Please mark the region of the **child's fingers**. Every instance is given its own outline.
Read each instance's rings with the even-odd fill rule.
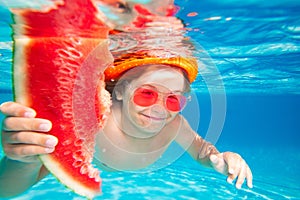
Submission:
[[[32,118],[14,117],[8,117],[3,120],[3,127],[2,127],[4,131],[36,131],[45,132],[49,131],[52,127],[52,123],[48,120],[36,118]]]
[[[246,175],[247,181],[247,185],[249,188],[253,188],[253,182],[252,184],[253,180],[253,176],[251,170],[249,166],[247,166],[247,171],[246,169],[247,173]]]
[[[47,135],[42,133],[31,132],[27,132],[23,131],[25,132],[3,132],[2,138],[4,146],[6,144],[11,144],[15,146],[17,145],[15,144],[27,144],[45,147],[51,147],[51,148],[56,146],[58,142],[57,138],[51,135]]]
[[[11,144],[6,146],[5,149],[6,156],[14,160],[22,160],[27,157],[30,157],[45,154],[53,152],[55,148],[53,147],[45,147],[34,145],[29,145],[25,144],[15,145]]]
[[[236,188],[239,189],[240,189],[245,180],[246,176],[246,168],[247,166],[244,161],[244,164],[241,165],[239,171],[239,172],[236,183]]]
[[[36,112],[32,109],[28,107],[27,107],[15,102],[5,102],[0,105],[0,109],[1,113],[7,116],[24,117],[26,117],[31,118],[36,116]]]
[[[45,154],[53,152],[58,141],[56,137],[50,135],[46,135],[42,133],[30,132],[7,132],[3,131],[2,139],[3,149],[7,157],[8,157],[13,160],[16,160],[25,162],[29,161],[29,162],[38,160],[36,158],[37,155]]]

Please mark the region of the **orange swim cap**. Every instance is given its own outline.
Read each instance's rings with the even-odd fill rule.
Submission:
[[[195,80],[198,72],[198,64],[196,59],[194,58],[174,57],[165,58],[167,57],[159,57],[151,55],[150,55],[145,51],[141,52],[138,52],[125,54],[121,55],[121,57],[116,58],[114,62],[114,65],[107,68],[104,73],[105,74],[105,78],[107,81],[112,80],[118,79],[124,72],[132,68],[144,65],[151,64],[163,64],[181,68],[181,69],[185,71],[187,75],[190,82],[191,83]]]

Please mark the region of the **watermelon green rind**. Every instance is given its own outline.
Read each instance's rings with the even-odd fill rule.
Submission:
[[[112,62],[112,58],[109,52],[107,39],[108,29],[97,17],[97,13],[90,1],[84,0],[72,1],[68,0],[65,5],[59,5],[57,9],[42,12],[29,10],[21,11],[16,11],[14,28],[15,32],[14,39],[14,91],[16,101],[33,108],[37,111],[37,117],[49,119],[53,125],[52,130],[48,133],[58,137],[59,141],[54,152],[50,154],[39,156],[50,172],[69,188],[79,194],[91,198],[100,193],[101,181],[98,170],[92,167],[93,148],[95,135],[105,122],[105,116],[109,111],[110,97],[104,86],[103,72],[108,64]],[[77,7],[83,3],[88,7],[88,11],[94,11],[87,13],[83,12],[73,19],[87,20],[79,29],[72,21],[64,28],[60,22],[65,20],[65,15],[69,16],[74,14],[73,6]],[[53,22],[53,16],[57,23],[52,24],[54,31],[49,33],[48,29],[44,30],[44,22],[49,21]],[[90,28],[93,32],[85,31]],[[83,101],[88,98],[88,102]]]

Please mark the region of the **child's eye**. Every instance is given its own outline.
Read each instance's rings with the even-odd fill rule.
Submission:
[[[169,95],[168,97],[168,101],[176,103],[174,102],[178,102],[178,99],[176,95]]]
[[[155,96],[155,92],[151,90],[145,89],[144,89],[140,92],[144,95],[151,96]]]

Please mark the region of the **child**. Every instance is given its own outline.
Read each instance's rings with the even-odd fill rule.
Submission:
[[[190,128],[189,124],[179,112],[184,108],[188,98],[185,94],[189,92],[190,83],[194,81],[197,74],[197,65],[194,60],[182,57],[170,58],[162,58],[149,55],[142,52],[123,56],[121,60],[116,59],[113,67],[109,67],[105,72],[107,85],[107,89],[111,92],[113,104],[106,125],[96,138],[96,150],[94,157],[98,166],[104,170],[135,170],[147,167],[156,161],[168,147],[173,140],[184,148],[196,161],[221,173],[228,176],[227,181],[231,182],[236,179],[236,187],[240,188],[246,178],[248,187],[252,188],[252,174],[250,168],[242,157],[236,153],[228,152],[220,153],[214,146],[203,139]],[[2,139],[2,145],[6,156],[2,159],[0,167],[0,196],[13,196],[21,193],[39,181],[49,173],[36,156],[53,152],[57,143],[57,138],[46,134],[51,128],[51,122],[46,119],[35,118],[36,112],[30,108],[11,102],[1,104],[0,110],[6,117],[3,122]]]

